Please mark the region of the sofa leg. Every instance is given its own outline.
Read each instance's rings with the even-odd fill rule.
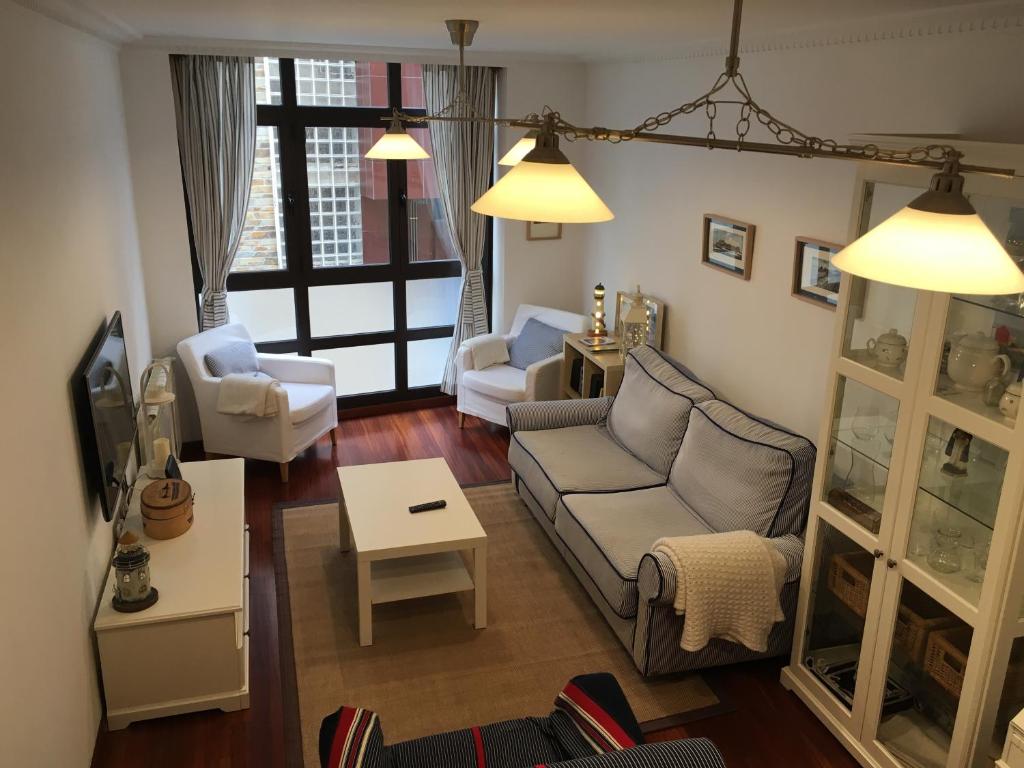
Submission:
[[[458,412],[458,426],[460,429],[464,428],[465,414],[461,412]]]
[[[332,446],[337,446],[337,435],[336,433],[337,427],[330,429],[330,438]]]
[[[289,463],[283,462],[279,463],[279,467],[280,479],[282,483],[289,483]]]

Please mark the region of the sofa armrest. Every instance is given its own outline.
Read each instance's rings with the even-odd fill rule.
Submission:
[[[621,751],[579,758],[562,762],[547,764],[544,768],[726,768],[723,758],[713,743],[704,737],[683,739],[643,744]]]
[[[279,381],[293,383],[316,384],[324,384],[335,386],[334,365],[330,360],[320,358],[263,353],[259,353],[257,357],[261,370]]]
[[[387,768],[389,762],[383,741],[383,737],[378,715],[374,712],[360,708],[342,707],[323,719],[320,727],[318,745],[321,768],[338,768],[351,765],[358,765],[364,768]]]
[[[466,340],[461,343],[457,351],[456,358],[457,367],[459,371],[474,370],[473,355],[473,350],[478,346],[494,339],[499,338],[508,343],[512,337],[505,334],[489,333],[479,335]]]
[[[561,375],[561,370],[564,354],[560,352],[542,360],[537,361],[531,364],[526,368],[525,399],[529,401],[545,401],[556,400],[560,398],[559,386]]]
[[[559,400],[513,403],[506,408],[506,422],[511,432],[553,429],[586,425],[596,425],[606,418],[614,397],[609,397],[572,400]]]
[[[658,552],[650,552],[643,555],[639,564],[637,578],[638,597],[641,604],[672,605],[675,598],[677,583],[675,566],[666,554]],[[785,577],[786,584],[799,580],[801,573],[804,543],[798,536],[788,534],[770,540],[776,547],[786,560],[787,565]]]

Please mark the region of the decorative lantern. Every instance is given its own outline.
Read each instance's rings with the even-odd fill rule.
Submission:
[[[180,431],[176,403],[172,358],[161,358],[148,365],[141,376],[140,387],[142,401],[139,411],[139,430],[143,461],[147,475],[154,478],[163,477],[167,459],[171,456],[179,457],[180,447]]]
[[[631,349],[648,343],[650,324],[650,315],[647,305],[647,297],[642,294],[638,285],[635,293],[621,295],[621,304],[617,318],[620,355],[623,361]]]
[[[587,334],[589,337],[596,338],[607,336],[607,330],[605,322],[606,315],[604,305],[605,287],[599,282],[594,289],[594,308],[591,314],[592,322],[592,328]]]
[[[149,607],[158,601],[158,591],[151,585],[149,564],[150,554],[134,533],[127,531],[119,538],[113,561],[115,571],[113,605],[114,609],[121,612],[137,612]]]

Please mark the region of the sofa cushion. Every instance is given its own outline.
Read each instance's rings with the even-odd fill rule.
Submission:
[[[608,427],[615,439],[624,447],[661,475],[667,475],[685,433],[690,410],[695,403],[712,399],[715,395],[708,388],[687,377],[660,353],[648,345],[632,350],[627,357],[623,380],[608,416]]]
[[[529,365],[562,352],[564,330],[547,324],[535,318],[530,318],[525,324],[519,334],[514,338],[509,346],[509,365],[516,368],[525,370]]]
[[[806,520],[815,455],[814,446],[806,439],[751,416],[724,402],[716,400],[698,404],[690,414],[690,423],[669,476],[669,485],[713,530],[721,532],[745,529],[770,537],[802,532]]]
[[[497,364],[482,370],[464,371],[461,384],[469,389],[484,395],[507,402],[519,402],[524,400],[526,387],[526,375],[525,371],[506,364]]]
[[[218,378],[222,378],[233,373],[252,373],[260,370],[257,355],[257,351],[253,343],[249,341],[237,341],[228,343],[209,352],[204,355],[204,362],[211,375]]]
[[[603,427],[595,425],[585,425],[558,429],[516,432],[510,441],[509,462],[516,475],[525,483],[549,519],[554,519],[557,501],[562,494],[583,491],[614,491],[663,485],[664,479],[618,445]]]
[[[637,573],[641,559],[662,536],[687,536],[712,532],[707,524],[684,504],[667,485],[654,488],[617,493],[567,494],[560,500],[555,518],[555,530],[573,556],[589,575],[615,613],[621,618],[635,617],[637,612]]]
[[[496,335],[491,335],[473,346],[472,355],[473,368],[478,372],[492,366],[509,362],[509,353],[508,344],[503,337]]]
[[[329,385],[280,382],[281,387],[288,393],[290,420],[292,424],[298,424],[305,421],[319,413],[326,407],[336,406],[336,399],[334,387]]]

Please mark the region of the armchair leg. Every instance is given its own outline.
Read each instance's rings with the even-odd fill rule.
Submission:
[[[461,412],[458,412],[458,426],[461,430],[464,426],[465,414]]]
[[[279,464],[280,479],[282,483],[289,483],[289,463],[283,462]]]
[[[336,433],[337,427],[330,429],[330,438],[332,446],[337,446],[337,435]]]

